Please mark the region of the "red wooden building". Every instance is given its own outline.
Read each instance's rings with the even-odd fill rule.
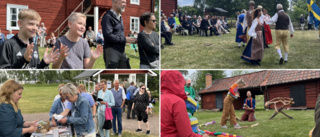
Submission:
[[[223,100],[225,96],[226,96],[231,85],[241,78],[245,81],[246,85],[245,87],[239,89],[240,93],[240,98],[234,101],[234,105],[235,109],[241,109],[245,98],[246,98],[246,93],[249,89],[252,93],[252,97],[255,98],[256,95],[264,95],[264,102],[272,99],[278,97],[289,97],[294,99],[295,104],[290,106],[291,109],[301,109],[314,108],[316,103],[317,97],[320,93],[320,71],[302,70],[290,70],[286,71],[280,70],[267,70],[228,78],[219,79],[212,81],[212,77],[210,74],[206,75],[206,88],[199,93],[202,99],[201,98],[202,109],[223,109]],[[273,106],[269,107],[273,109]]]
[[[110,10],[112,6],[112,0],[50,0],[46,1],[40,0],[0,0],[0,27],[2,31],[5,35],[8,34],[8,30],[12,30],[14,34],[18,32],[19,29],[17,25],[18,15],[19,10],[28,8],[33,9],[39,13],[42,18],[41,22],[44,22],[47,29],[47,33],[50,34],[54,32],[56,36],[58,35],[62,35],[68,30],[67,25],[67,20],[69,16],[72,12],[81,12],[87,15],[87,28],[91,25],[96,34],[98,30],[101,26],[101,22],[103,15],[106,11]],[[122,15],[125,31],[125,35],[128,35],[129,31],[131,30],[139,32],[142,30],[142,26],[140,25],[139,18],[141,14],[147,11],[154,12],[154,0],[127,0],[127,4],[125,12]]]
[[[166,16],[169,17],[170,15],[173,11],[173,9],[177,9],[178,8],[178,4],[177,0],[161,0],[161,9]]]

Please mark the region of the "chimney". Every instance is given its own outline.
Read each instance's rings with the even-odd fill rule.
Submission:
[[[206,75],[206,88],[209,88],[212,84],[212,74],[208,73]]]

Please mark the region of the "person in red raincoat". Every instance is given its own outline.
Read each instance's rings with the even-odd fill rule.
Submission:
[[[202,137],[202,135],[197,134],[192,131],[191,126],[191,125],[187,112],[185,101],[187,98],[184,88],[185,83],[185,79],[184,78],[180,72],[176,70],[165,70],[161,72],[161,136],[164,137]],[[206,133],[203,137],[209,137]]]

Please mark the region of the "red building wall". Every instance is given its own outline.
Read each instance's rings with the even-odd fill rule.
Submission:
[[[47,33],[50,34],[58,28],[59,26],[80,3],[83,0],[51,0],[47,1],[39,0],[1,0],[0,3],[0,27],[2,31],[5,35],[9,33],[6,29],[6,17],[7,13],[6,12],[7,8],[7,4],[27,5],[29,9],[33,9],[39,13],[42,19],[41,22],[44,22],[48,30]],[[13,31],[14,34],[19,32],[17,31]],[[55,35],[57,36],[57,32]]]
[[[130,30],[130,17],[136,17],[140,18],[141,15],[145,12],[150,12],[152,11],[151,7],[155,7],[153,6],[155,5],[151,6],[152,2],[152,0],[140,0],[140,5],[130,4],[130,0],[127,0],[127,3],[126,8],[124,13],[122,13],[122,16],[125,32],[126,37],[129,34]],[[103,15],[110,9],[99,9],[99,17],[103,17]],[[101,26],[101,24],[102,18],[100,18],[99,21],[99,29],[103,28]],[[140,31],[144,30],[143,29],[143,28],[140,24]],[[93,14],[93,11],[89,12]]]
[[[296,106],[299,107],[304,107],[311,108],[315,108],[316,101],[319,94],[319,87],[320,81],[309,81],[305,82],[301,82],[297,83],[285,84],[281,85],[273,86],[268,87],[268,90],[266,95],[265,93],[265,100],[268,101],[267,98],[267,94],[269,95],[269,100],[270,100],[277,97],[290,97],[290,87],[296,85],[304,84],[305,86],[306,102],[306,106]],[[268,108],[274,109],[273,105]],[[279,107],[283,106],[280,104],[276,106]]]
[[[202,97],[201,102],[201,109],[215,109],[216,105],[216,101],[215,94],[213,93],[209,93],[211,94],[205,94],[200,97]]]
[[[2,33],[7,34],[9,33],[6,29],[6,15],[7,3],[12,4],[23,5],[27,5],[29,9],[33,9],[39,13],[42,18],[41,22],[44,22],[48,30],[47,33],[50,34],[56,30],[61,24],[75,9],[81,2],[83,0],[50,0],[46,1],[40,0],[0,0],[0,26]],[[130,16],[135,17],[140,17],[141,14],[147,11],[152,11],[151,6],[153,0],[140,0],[140,5],[130,4],[130,0],[127,0],[127,4],[126,11],[122,14],[124,25],[125,31],[125,35],[128,35],[130,28]],[[102,17],[106,10],[110,9],[105,7],[99,9],[99,18]],[[99,28],[101,28],[101,18],[99,20]],[[93,14],[93,7],[89,13],[89,14]],[[140,24],[140,31],[144,29]],[[62,30],[67,24],[66,24],[60,29]],[[14,34],[19,32],[17,31],[13,31]],[[55,33],[56,37],[59,34]],[[79,8],[78,13],[81,8]]]
[[[172,12],[172,9],[177,9],[178,6],[177,1],[178,0],[161,0],[161,10],[163,10],[163,11],[168,18]]]

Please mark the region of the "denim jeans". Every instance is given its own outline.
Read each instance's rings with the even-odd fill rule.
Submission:
[[[117,121],[118,123],[118,134],[121,134],[122,132],[122,108],[118,107],[112,107],[112,112],[113,118],[112,122],[113,126],[112,124],[113,128],[113,133],[117,133],[116,120],[119,120]]]

